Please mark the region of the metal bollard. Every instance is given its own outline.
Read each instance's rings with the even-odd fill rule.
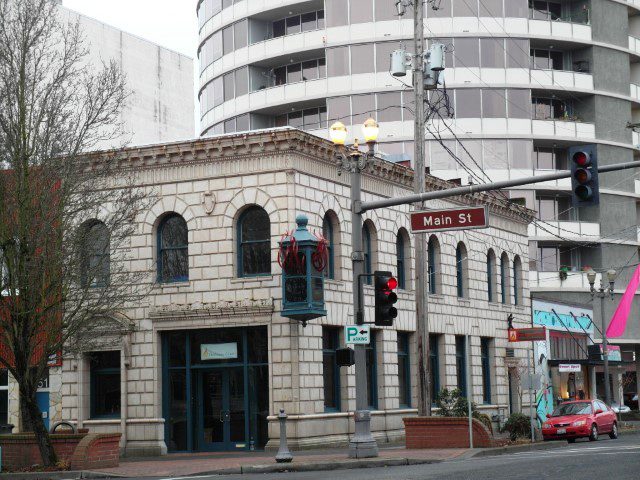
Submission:
[[[292,461],[293,457],[287,446],[286,424],[287,416],[283,408],[278,416],[280,427],[280,442],[279,449],[275,458],[277,463],[288,463]]]

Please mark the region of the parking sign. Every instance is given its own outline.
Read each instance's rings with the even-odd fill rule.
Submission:
[[[345,327],[345,343],[353,345],[357,344],[366,345],[370,343],[370,325],[349,325]]]

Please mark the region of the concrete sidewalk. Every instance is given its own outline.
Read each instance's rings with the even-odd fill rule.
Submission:
[[[349,459],[345,449],[339,450],[326,450],[295,452],[293,462],[288,464],[277,464],[274,459],[275,454],[267,454],[263,452],[234,454],[224,453],[172,454],[160,458],[148,459],[122,459],[119,467],[93,472],[112,477],[178,477],[209,474],[231,474],[266,473],[286,471],[311,471],[421,464],[436,463],[465,456],[469,449],[407,450],[403,447],[380,449],[380,457],[369,459]]]

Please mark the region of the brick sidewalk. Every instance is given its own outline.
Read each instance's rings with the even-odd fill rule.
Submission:
[[[172,454],[163,457],[138,459],[123,459],[119,467],[99,470],[100,472],[122,477],[173,477],[203,474],[243,473],[268,471],[277,465],[274,459],[275,455],[262,452],[252,453],[247,452],[243,454],[216,453]],[[395,465],[413,463],[434,463],[453,459],[459,457],[468,451],[467,449],[449,449],[409,450],[402,448],[381,449],[379,458],[357,460],[349,459],[344,450],[294,452],[293,466],[312,470],[336,469],[342,466],[353,469],[354,463],[363,464],[370,463]]]

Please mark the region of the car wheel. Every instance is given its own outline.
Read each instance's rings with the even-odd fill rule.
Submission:
[[[617,424],[618,423],[614,422],[612,427],[612,431],[609,433],[609,437],[612,439],[617,439],[618,437],[618,429]]]
[[[591,433],[589,437],[589,441],[597,441],[598,439],[598,430],[596,424],[593,424],[591,428]]]
[[[574,438],[571,438],[567,439],[567,442],[570,444],[574,444],[576,441],[576,439]]]

